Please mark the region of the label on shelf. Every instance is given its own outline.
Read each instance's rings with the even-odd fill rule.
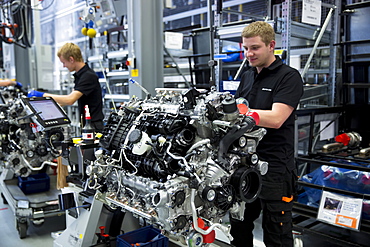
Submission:
[[[359,225],[362,213],[363,199],[355,198],[348,197],[333,193],[323,191],[318,212],[317,219],[328,223],[334,225],[352,229],[353,230],[359,230]]]

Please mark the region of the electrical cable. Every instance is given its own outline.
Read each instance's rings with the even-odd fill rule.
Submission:
[[[15,33],[16,32],[14,36],[15,36],[17,41],[22,39],[24,35],[24,27],[22,23],[21,14],[21,5],[18,5],[12,12],[12,14],[13,22],[19,24],[18,26],[19,27],[15,29]],[[10,12],[10,8],[8,11]]]
[[[32,9],[28,7],[22,11],[24,16],[22,25],[24,25],[25,29],[25,33],[26,35],[22,38],[23,42],[27,47],[31,47],[32,45],[31,39],[32,40],[33,40],[32,23],[33,23],[32,16]]]
[[[3,36],[0,38],[5,42],[10,44],[14,44],[20,46],[24,48],[31,47],[31,43],[28,37],[32,37],[32,15],[31,10],[24,1],[13,1],[7,3],[6,7],[2,7],[3,16],[5,17],[9,25],[3,25],[2,28],[8,28],[12,35],[12,37],[4,37],[5,33],[3,31]],[[7,9],[7,11],[4,10]]]
[[[104,67],[103,67],[101,59],[98,59],[99,63],[100,66],[102,71],[103,71],[103,75],[105,80],[106,88],[107,86],[108,92],[111,96],[112,94],[112,92],[111,92],[105,72]],[[117,111],[113,97],[111,97],[111,99],[113,106],[115,112],[117,113]],[[97,46],[97,42],[96,39],[94,43],[95,47],[99,47]]]

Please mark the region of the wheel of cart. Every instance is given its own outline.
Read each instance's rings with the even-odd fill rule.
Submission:
[[[20,238],[22,239],[26,237],[27,237],[27,235],[28,223],[27,218],[16,218],[16,228],[18,232]]]
[[[302,233],[297,231],[293,231],[294,247],[303,247]]]

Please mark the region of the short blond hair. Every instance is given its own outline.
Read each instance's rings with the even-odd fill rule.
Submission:
[[[80,49],[76,44],[72,43],[66,43],[58,50],[57,55],[59,58],[62,57],[67,60],[71,57],[73,57],[76,62],[84,62],[83,59],[82,54]]]
[[[245,27],[244,28],[241,35],[242,37],[249,38],[253,37],[260,36],[262,41],[267,45],[269,45],[272,40],[275,40],[275,34],[274,30],[270,24],[266,22],[262,21],[257,21],[252,23]]]

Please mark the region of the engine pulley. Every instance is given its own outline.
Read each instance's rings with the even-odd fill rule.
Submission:
[[[173,207],[180,206],[184,203],[186,196],[185,192],[183,191],[177,191],[174,195],[172,199],[173,203]]]
[[[252,202],[257,198],[260,193],[262,185],[261,176],[259,171],[258,171],[253,167],[241,167],[234,172],[231,178],[231,184],[232,184],[236,191],[236,196],[242,200],[248,203]]]
[[[174,231],[179,229],[183,229],[187,224],[188,222],[187,218],[183,215],[181,215],[175,219],[174,220],[174,225],[172,229],[170,230]]]
[[[214,202],[214,201],[216,198],[216,193],[215,189],[212,188],[208,186],[207,186],[203,189],[202,194],[202,198],[207,201],[210,202]]]
[[[216,207],[217,207],[223,210],[227,210],[231,208],[235,201],[236,200],[235,191],[234,187],[231,185],[225,185],[221,187],[219,187],[216,191],[216,196],[215,203]]]
[[[48,154],[48,150],[46,146],[42,144],[40,145],[36,148],[36,153],[40,156],[46,156]]]

